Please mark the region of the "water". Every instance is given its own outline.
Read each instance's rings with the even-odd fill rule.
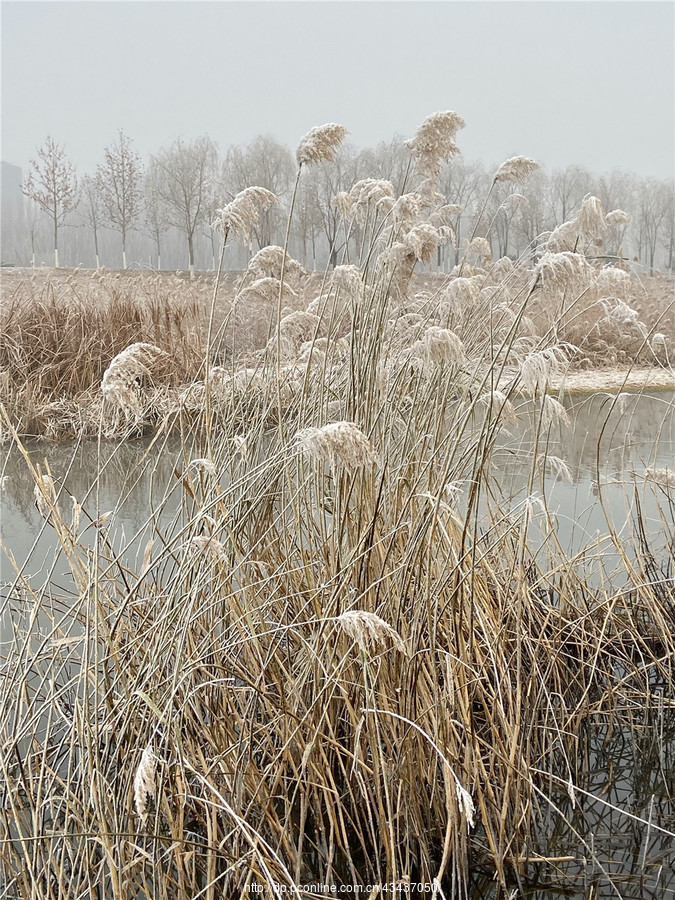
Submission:
[[[560,895],[577,898],[647,898],[657,900],[675,897],[675,846],[666,831],[675,831],[675,721],[673,701],[657,682],[650,683],[647,703],[622,712],[621,722],[598,718],[580,737],[580,760],[573,761],[575,793],[570,797],[562,770],[559,784],[552,783],[549,796],[556,798],[557,811],[541,799],[537,852],[557,859],[549,864],[532,864],[512,889],[537,900]],[[551,520],[533,506],[532,533],[545,549],[551,522],[562,548],[572,554],[594,543],[607,578],[614,578],[620,543],[632,554],[632,521],[638,508],[655,558],[666,558],[667,544],[675,540],[675,491],[644,477],[648,469],[675,471],[675,393],[659,392],[625,397],[620,405],[604,394],[566,398],[571,427],[555,425],[539,444],[566,465],[533,466],[532,407],[526,400],[519,404],[519,422],[502,432],[493,456],[494,473],[502,493],[501,504],[517,513],[528,496],[545,497]],[[80,530],[91,553],[102,531],[89,523],[112,511],[105,533],[108,552],[138,571],[147,542],[160,531],[176,534],[181,529],[184,497],[178,476],[187,464],[177,439],[101,445],[100,457],[95,442],[78,445],[31,442],[26,448],[34,464],[52,473],[61,490],[60,507],[67,511],[73,495],[83,506]],[[11,604],[2,603],[2,645],[8,645],[18,618],[29,618],[10,558],[34,590],[49,582],[56,615],[67,616],[69,599],[77,594],[66,559],[54,557],[55,534],[35,508],[32,477],[24,457],[15,447],[5,455],[2,474],[8,477],[0,497],[1,573],[3,599],[12,592]],[[475,897],[494,896],[494,883],[475,874]],[[191,457],[202,456],[197,447]]]

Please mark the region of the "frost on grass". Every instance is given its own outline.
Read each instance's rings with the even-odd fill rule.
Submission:
[[[189,544],[189,550],[196,558],[203,558],[212,563],[225,562],[227,557],[225,546],[217,538],[206,535],[193,537]]]
[[[589,284],[593,271],[583,255],[571,251],[549,252],[544,253],[534,269],[533,285],[540,283],[545,292],[559,292],[567,290],[582,290]]]
[[[350,470],[357,470],[374,464],[377,459],[375,451],[370,442],[356,424],[344,421],[329,424],[322,427],[311,427],[298,431],[295,437],[296,444],[302,454],[323,462],[328,462],[332,465],[341,465]]]
[[[607,213],[605,217],[605,221],[608,226],[615,228],[626,226],[630,224],[631,218],[629,214],[620,209],[616,209]]]
[[[467,247],[466,253],[474,253],[488,261],[492,259],[492,252],[490,244],[485,237],[475,237],[470,242]]]
[[[192,460],[189,464],[189,468],[194,469],[206,476],[213,477],[217,477],[217,468],[213,461],[207,458],[198,458]]]
[[[346,211],[346,216],[354,218],[359,224],[365,224],[369,217],[376,211],[387,213],[393,208],[395,192],[391,182],[384,179],[367,178],[356,182],[347,194],[343,202],[343,207]]]
[[[512,403],[502,391],[496,390],[492,390],[479,397],[478,402],[488,407],[493,416],[499,418],[506,424],[510,424],[517,421],[517,416],[516,411]]]

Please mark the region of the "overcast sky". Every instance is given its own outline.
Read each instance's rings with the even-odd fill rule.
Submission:
[[[312,125],[333,121],[345,124],[356,147],[371,146],[398,133],[409,138],[428,113],[448,109],[458,111],[468,123],[458,140],[465,157],[497,163],[516,153],[534,157],[550,170],[577,162],[598,173],[618,168],[663,178],[673,176],[675,84],[673,39],[675,6],[670,2],[510,2],[454,2],[413,0],[276,2],[121,1],[37,2],[2,2],[2,159],[24,167],[48,134],[65,145],[80,174],[94,168],[119,128],[125,128],[144,158],[176,138],[209,134],[223,148],[267,132],[292,147]]]

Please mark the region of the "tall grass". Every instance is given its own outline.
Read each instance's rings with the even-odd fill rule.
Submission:
[[[21,565],[1,614],[10,625],[3,644],[0,862],[7,895],[25,898],[243,897],[259,886],[271,896],[308,895],[304,886],[433,885],[437,896],[467,897],[485,878],[502,897],[525,887],[534,865],[562,873],[565,859],[549,859],[540,823],[553,821],[574,832],[576,807],[583,804],[583,737],[601,720],[618,729],[633,727],[637,705],[669,715],[664,697],[673,697],[674,625],[672,504],[667,481],[659,480],[670,551],[658,558],[638,520],[632,547],[610,529],[621,571],[608,582],[597,547],[571,557],[562,549],[541,488],[549,429],[564,425],[565,409],[549,392],[551,380],[578,354],[573,311],[583,309],[603,323],[620,298],[601,304],[603,270],[586,257],[551,261],[532,272],[503,260],[482,271],[467,263],[451,279],[421,288],[414,272],[446,237],[420,176],[405,204],[364,206],[344,223],[362,236],[360,257],[326,274],[319,284],[283,260],[270,295],[254,265],[237,287],[271,299],[261,347],[233,347],[236,300],[216,328],[210,371],[199,370],[204,350],[184,333],[174,348],[170,326],[154,332],[152,299],[133,338],[172,352],[177,369],[128,382],[135,402],[98,402],[98,451],[106,431],[131,434],[150,422],[160,444],[170,431],[182,435],[172,479],[147,513],[152,535],[135,567],[111,535],[116,515],[103,516],[92,485],[89,517],[74,521],[67,483],[45,481],[20,441],[16,412],[3,422],[33,475],[45,529],[52,529],[61,555],[41,587]],[[516,505],[500,495],[493,462],[500,435],[521,406],[524,391],[533,407],[527,498]],[[600,879],[612,880],[602,859],[587,842],[584,853]],[[673,839],[673,826],[656,825],[638,810],[633,815]],[[161,514],[179,499],[180,513],[166,526]],[[651,352],[650,334],[639,329],[639,352]],[[286,289],[293,292],[277,317],[273,310]],[[316,299],[306,309],[307,284],[317,287]],[[103,378],[103,369],[88,361],[89,377]],[[70,590],[57,592],[66,565]]]

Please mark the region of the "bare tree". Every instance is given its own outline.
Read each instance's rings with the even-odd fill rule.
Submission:
[[[98,238],[99,229],[104,226],[106,219],[106,214],[101,194],[99,182],[95,177],[84,175],[81,185],[82,201],[82,209],[86,223],[92,230],[94,241],[96,264],[96,268],[100,269],[100,260]]]
[[[105,148],[105,162],[97,168],[97,179],[109,221],[113,227],[121,233],[122,243],[123,269],[127,269],[126,246],[127,232],[134,226],[140,213],[142,198],[140,183],[142,172],[140,157],[133,148],[131,139],[120,130],[117,142]]]
[[[589,192],[591,179],[590,173],[582,167],[577,165],[572,165],[563,170],[554,172],[550,179],[550,192],[552,212],[555,218],[555,224],[561,224],[569,220],[574,212],[578,209],[585,195]]]
[[[55,266],[59,267],[58,244],[58,229],[62,225],[67,214],[77,206],[78,200],[77,181],[74,168],[66,158],[64,147],[58,144],[49,136],[44,145],[37,149],[38,160],[31,160],[29,173],[22,187],[23,192],[51,217],[53,228],[53,234]]]
[[[290,150],[271,136],[257,136],[248,146],[230,148],[227,153],[223,168],[223,186],[233,195],[251,185],[257,185],[271,191],[278,197],[282,204],[290,195],[296,172],[296,167]],[[273,240],[282,214],[278,205],[261,213],[259,224],[253,231],[253,236],[259,248],[269,245]]]
[[[159,174],[152,162],[144,180],[144,218],[148,233],[155,245],[156,251],[156,264],[157,270],[161,270],[161,239],[168,229],[170,224],[170,218],[161,194],[159,182]]]
[[[349,144],[342,144],[334,160],[308,170],[305,179],[305,190],[304,199],[307,205],[306,215],[313,224],[313,228],[322,230],[328,243],[329,261],[331,266],[337,265],[339,252],[345,247],[345,237],[342,233],[342,216],[333,202],[337,194],[348,190],[361,178],[360,158]]]
[[[188,144],[179,139],[174,142],[169,149],[164,149],[151,159],[152,180],[156,188],[157,197],[164,206],[170,224],[182,231],[186,236],[188,252],[189,273],[194,274],[194,240],[195,232],[208,210],[211,193],[211,186],[217,167],[217,151],[209,137],[201,137]]]
[[[453,159],[443,172],[439,181],[438,190],[445,195],[448,204],[460,206],[462,211],[457,214],[452,223],[456,235],[455,248],[455,266],[459,261],[463,222],[475,215],[478,200],[489,188],[484,169],[481,163],[466,163],[461,159]]]
[[[672,203],[669,183],[652,179],[646,179],[641,182],[640,191],[639,224],[643,245],[648,258],[650,274],[653,274],[656,251],[668,226],[668,218],[672,211]]]
[[[403,137],[396,135],[388,142],[381,142],[373,149],[364,149],[359,155],[359,169],[363,173],[361,177],[370,177],[391,181],[397,196],[410,188],[409,180],[412,169],[411,154],[405,145]]]
[[[674,263],[675,247],[675,191],[672,182],[664,182],[664,201],[666,210],[665,217],[665,226],[662,232],[662,242],[667,254],[666,266],[672,272]]]

